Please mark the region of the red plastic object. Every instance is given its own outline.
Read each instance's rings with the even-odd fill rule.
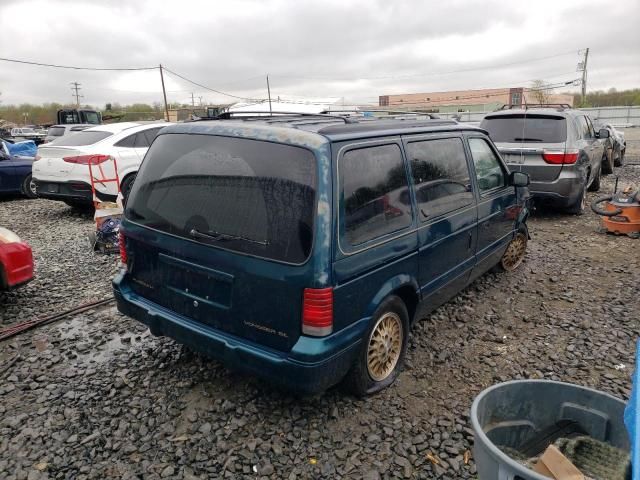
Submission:
[[[332,333],[333,319],[333,288],[324,288],[320,289],[304,288],[303,303],[302,330],[304,334],[316,336],[324,336]]]
[[[16,242],[12,243],[0,243],[0,267],[2,268],[0,286],[5,289],[10,289],[28,282],[33,279],[34,273],[34,267],[32,251],[30,246],[23,242]]]

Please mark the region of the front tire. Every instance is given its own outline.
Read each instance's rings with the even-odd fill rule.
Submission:
[[[622,167],[624,164],[625,149],[621,149],[618,154],[618,156],[614,161],[614,165],[617,167]]]
[[[495,270],[498,272],[511,272],[516,270],[522,263],[525,257],[528,243],[528,235],[525,229],[521,229],[516,234],[507,247],[500,261],[496,266]]]
[[[588,188],[588,191],[595,192],[599,191],[601,186],[602,168],[603,167],[599,168],[594,178]]]
[[[365,335],[359,352],[354,364],[348,373],[344,380],[345,387],[357,396],[363,396],[375,393],[387,387],[393,383],[399,374],[405,357],[408,342],[409,326],[409,317],[405,303],[398,297],[393,295],[386,298],[374,313],[372,322]]]
[[[32,178],[31,173],[25,177],[21,189],[23,194],[28,198],[33,199],[37,197],[36,185]]]
[[[607,175],[613,173],[614,159],[614,153],[613,149],[608,149],[603,155],[601,162],[601,167],[600,169],[602,174]]]

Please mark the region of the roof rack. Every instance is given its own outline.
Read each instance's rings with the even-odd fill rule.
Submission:
[[[403,115],[420,115],[427,116],[432,119],[441,119],[438,115],[429,112],[409,111],[397,110],[375,109],[363,109],[359,110],[351,109],[339,109],[335,110],[325,110],[321,113],[325,114],[338,113],[354,113],[363,115],[368,112],[377,113],[386,113],[390,116]]]
[[[346,123],[351,123],[348,117],[340,115],[332,115],[324,113],[311,113],[289,112],[280,112],[248,111],[240,111],[232,112],[229,111],[220,113],[217,117],[202,117],[193,121],[204,120],[217,120],[230,119],[235,117],[245,119],[251,119],[264,120],[268,118],[277,121],[285,121],[283,117],[296,117],[321,118],[342,120]]]
[[[570,105],[565,103],[547,103],[545,104],[529,104],[521,105],[507,104],[503,105],[496,111],[502,110],[506,110],[515,108],[522,109],[546,108],[569,109],[574,108]]]

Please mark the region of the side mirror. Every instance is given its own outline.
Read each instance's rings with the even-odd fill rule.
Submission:
[[[516,187],[527,187],[530,183],[530,178],[528,174],[523,172],[514,171],[510,173],[509,180],[509,185]]]
[[[610,136],[610,134],[609,130],[605,129],[600,129],[598,135],[598,137],[602,139],[611,137]]]

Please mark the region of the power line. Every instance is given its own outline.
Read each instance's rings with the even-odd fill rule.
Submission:
[[[3,61],[15,63],[32,65],[49,67],[67,69],[80,70],[103,71],[130,71],[153,70],[159,67],[144,67],[122,68],[109,68],[87,67],[73,66],[53,64],[44,63],[22,60],[0,57],[0,61]]]
[[[535,62],[567,55],[577,53],[578,49],[552,55],[500,64],[489,65],[480,67],[476,67],[440,72],[429,72],[412,74],[366,77],[333,77],[323,76],[315,77],[299,76],[277,75],[271,75],[272,77],[297,79],[318,80],[344,81],[363,80],[399,79],[406,78],[434,76],[462,73],[498,68],[528,63]]]
[[[254,101],[256,99],[245,97],[240,96],[217,90],[201,84],[192,80],[191,80],[184,76],[172,71],[165,67],[162,67],[165,71],[192,84],[202,88],[209,91],[225,96],[242,100]]]

